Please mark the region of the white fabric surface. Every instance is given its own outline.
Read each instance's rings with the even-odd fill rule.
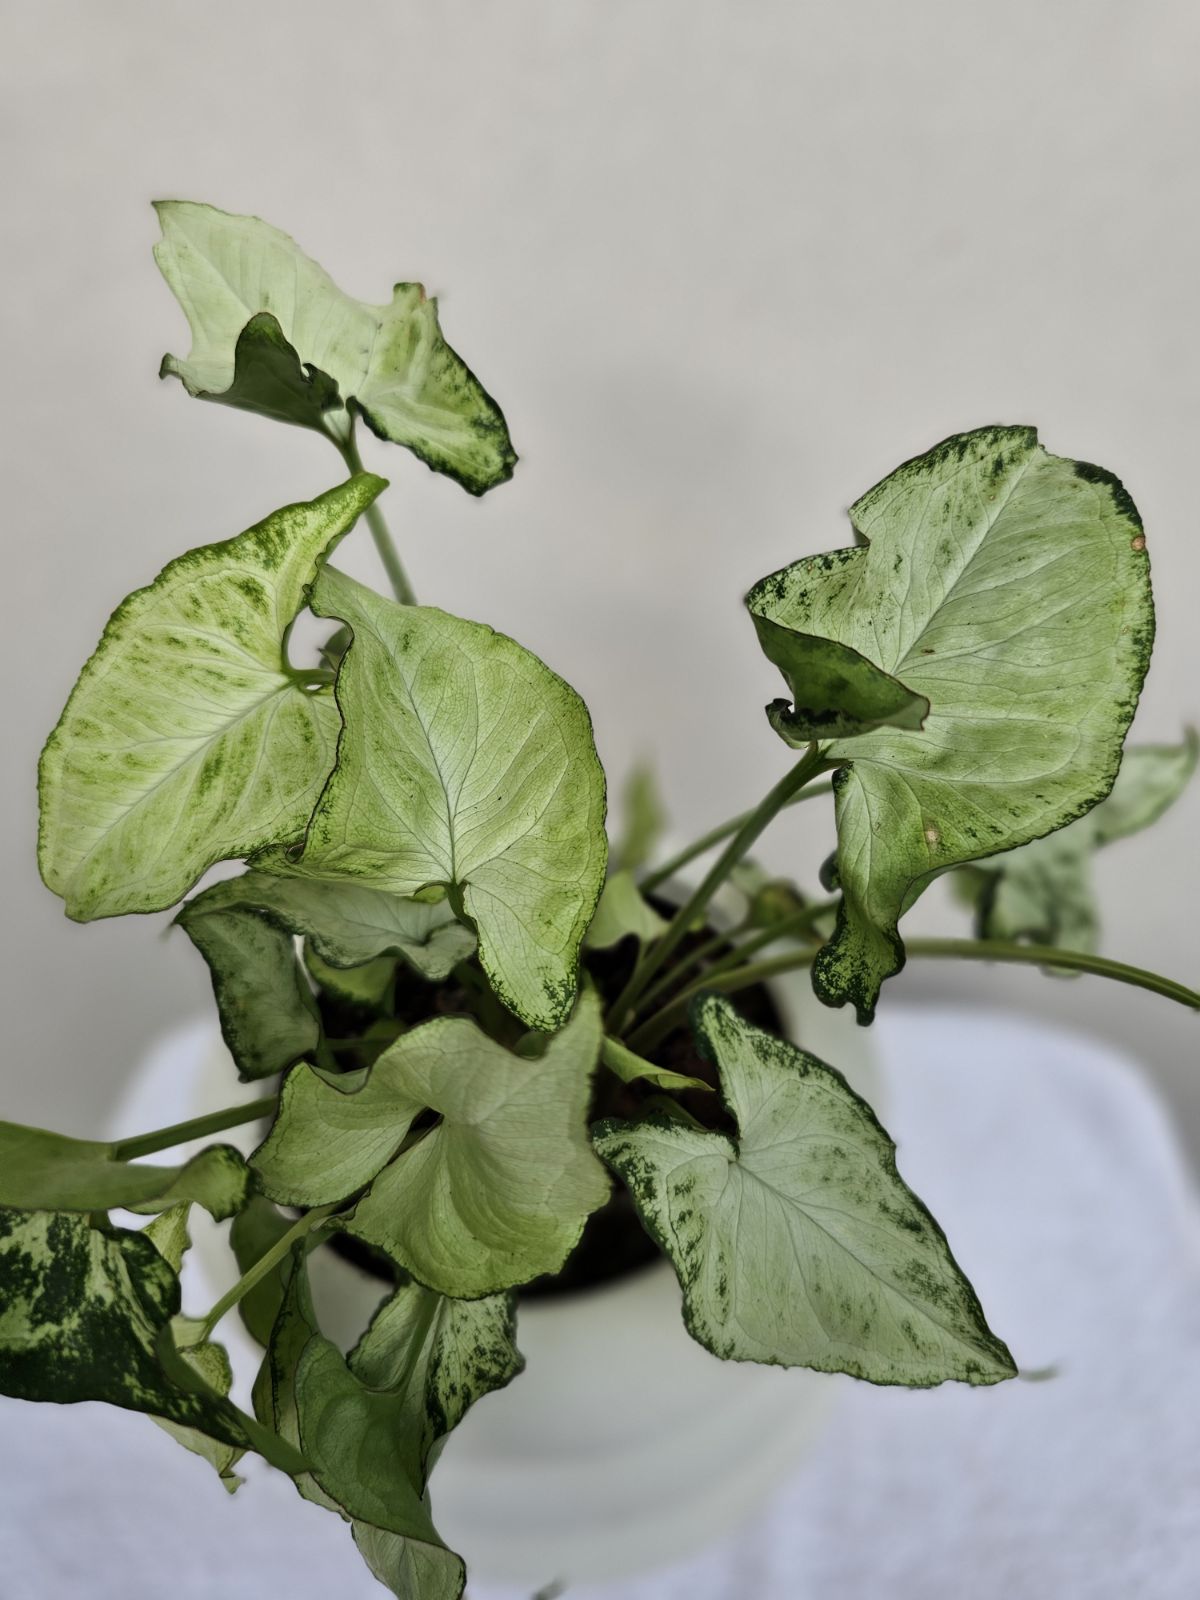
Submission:
[[[984,1390],[895,1391],[839,1380],[844,1390],[824,1438],[753,1524],[724,1546],[699,1552],[687,1565],[616,1586],[567,1588],[571,1600],[844,1600],[886,1595],[895,1600],[1192,1600],[1200,1589],[1200,1219],[1197,1196],[1161,1110],[1134,1067],[1086,1041],[983,1011],[930,1013],[892,1007],[876,1025],[888,1079],[886,1122],[899,1143],[900,1169],[943,1224],[990,1317],[1025,1371],[1056,1367],[1057,1376]],[[287,1481],[249,1466],[246,1486],[230,1500],[209,1469],[142,1418],[97,1405],[58,1409],[0,1401],[0,1600],[329,1600],[373,1600],[384,1592],[365,1571],[341,1522],[298,1500]],[[517,1600],[517,1592],[471,1587],[471,1600]]]

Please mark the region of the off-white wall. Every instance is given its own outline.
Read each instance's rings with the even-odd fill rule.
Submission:
[[[396,277],[418,277],[441,296],[446,332],[504,403],[522,459],[515,481],[478,504],[395,449],[369,454],[396,484],[389,502],[420,595],[510,630],[572,680],[592,705],[602,757],[617,780],[638,753],[656,756],[680,831],[695,831],[758,798],[786,760],[759,709],[779,688],[737,603],[748,583],[793,557],[846,540],[842,507],[894,465],[948,433],[993,421],[1036,421],[1050,449],[1099,461],[1124,477],[1148,524],[1161,635],[1136,734],[1166,740],[1200,713],[1194,489],[1199,431],[1197,155],[1200,9],[1179,3],[703,3],[699,0],[382,4],[42,0],[5,6],[0,64],[4,495],[6,725],[3,783],[5,1113],[86,1131],[150,1035],[208,1000],[199,958],[157,918],[75,928],[34,871],[36,753],[113,604],[185,546],[231,535],[282,501],[315,494],[342,475],[337,458],[312,436],[190,401],[153,377],[163,350],[187,351],[183,321],[152,266],[150,197],[175,195],[258,212],[292,232],[354,294],[382,300]],[[1197,981],[1199,787],[1151,837],[1114,848],[1101,873],[1111,953]],[[1001,993],[1132,1045],[1170,1090],[1200,1147],[1198,1019],[1131,990],[926,965],[891,991]],[[771,836],[772,862],[816,864],[827,848],[826,819],[810,806]],[[913,922],[948,927],[957,918],[935,893]],[[357,539],[346,565],[373,575],[371,548]]]

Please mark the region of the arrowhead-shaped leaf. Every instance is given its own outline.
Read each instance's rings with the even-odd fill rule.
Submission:
[[[1020,940],[1089,952],[1096,946],[1099,925],[1092,885],[1092,857],[1097,848],[1148,827],[1177,800],[1195,769],[1200,742],[1190,733],[1183,744],[1134,746],[1125,751],[1119,773],[1110,795],[1082,818],[1051,835],[958,872],[976,905],[978,935],[985,939]]]
[[[847,762],[837,775],[838,877],[843,896],[836,933],[814,964],[813,986],[828,1004],[854,1003],[861,1021],[870,1021],[881,983],[904,963],[897,921],[933,879],[951,867],[1026,843],[1080,816],[1108,794],[1148,661],[1154,626],[1145,541],[1133,502],[1115,478],[1095,467],[1048,455],[1030,428],[990,428],[955,437],[900,468],[850,510],[859,545],[797,563],[760,583],[747,598],[753,612],[806,641],[828,639],[853,650],[930,703],[922,731],[888,728],[828,744],[828,757]]]
[[[570,1012],[576,992],[580,943],[595,907],[606,872],[605,787],[586,708],[575,692],[528,651],[490,628],[430,608],[395,604],[326,567],[313,590],[313,610],[349,623],[355,634],[339,672],[335,694],[345,724],[337,765],[313,816],[302,856],[273,851],[258,863],[282,874],[342,881],[407,897],[439,884],[453,891],[478,935],[480,961],[496,993],[529,1027],[552,1033]]]
[[[297,1453],[221,1396],[175,1347],[171,1325],[179,1311],[179,1278],[149,1236],[90,1223],[67,1213],[0,1211],[0,1392],[23,1399],[61,1403],[102,1401],[201,1431],[209,1438],[240,1449],[257,1448],[270,1462],[291,1472],[304,1465]]]
[[[589,1146],[586,1122],[591,1080],[602,1038],[596,995],[584,993],[571,1021],[533,1061],[514,1056],[487,1037],[469,1018],[438,1018],[400,1037],[365,1074],[352,1074],[346,1088],[304,1064],[292,1070],[283,1087],[277,1120],[267,1140],[251,1159],[266,1193],[284,1204],[314,1205],[340,1200],[371,1184],[347,1225],[349,1231],[383,1250],[426,1286],[457,1298],[481,1298],[559,1269],[577,1242],[588,1215],[606,1200],[609,1182]],[[439,1112],[440,1120],[399,1154],[414,1121],[422,1110]]]
[[[1007,1348],[989,1331],[974,1293],[952,1257],[941,1229],[896,1172],[893,1142],[842,1076],[801,1050],[745,1023],[727,1001],[711,995],[698,1002],[692,1018],[701,1048],[720,1070],[724,1098],[737,1123],[737,1139],[656,1116],[637,1123],[607,1122],[595,1130],[596,1148],[629,1186],[646,1227],[674,1262],[684,1293],[685,1320],[693,1337],[719,1357],[843,1372],[878,1383],[925,1387],[951,1380],[987,1385],[1015,1375]]]
[[[118,1208],[137,1211],[164,1211],[183,1202],[199,1203],[219,1221],[234,1215],[245,1202],[250,1175],[241,1154],[229,1145],[211,1145],[180,1167],[164,1167],[118,1160],[112,1144],[80,1140],[44,1130],[0,1122],[0,1206],[32,1211],[70,1211],[87,1213]]]
[[[134,593],[116,610],[78,681],[41,757],[39,863],[43,878],[76,920],[166,909],[178,900],[210,865],[301,834],[333,761],[340,720],[330,691],[309,692],[284,668],[282,639],[303,605],[321,561],[385,484],[363,473],[310,503],[286,507],[233,540],[194,550],[170,563],[150,586]]]
[[[206,205],[171,201],[156,204],[164,237],[154,249],[159,268],[186,313],[194,342],[188,359],[164,356],[160,375],[178,375],[191,394],[345,437],[354,406],[378,436],[409,448],[425,463],[478,495],[510,477],[516,459],[500,409],[441,335],[435,300],[428,299],[419,284],[397,283],[390,306],[369,305],[348,297],[287,235],[256,218],[228,214]]]

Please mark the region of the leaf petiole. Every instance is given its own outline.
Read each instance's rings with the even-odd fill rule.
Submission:
[[[642,877],[639,886],[643,894],[648,894],[692,861],[732,835],[754,814],[747,810],[713,828]],[[783,809],[798,803],[831,794],[832,783],[811,785],[792,797]]]
[[[682,962],[647,990],[642,998],[642,1009],[659,998],[688,968],[724,944],[732,947],[700,977],[692,980],[689,992],[700,982],[706,987],[712,987],[712,980],[747,963],[745,959],[781,939],[795,938],[795,934],[812,933],[813,923],[837,910],[837,901],[833,900],[803,907],[791,917],[783,917],[768,928],[764,928],[738,944],[733,944],[734,936],[747,930],[745,925],[710,939],[686,961]]]
[[[273,1110],[277,1103],[277,1095],[270,1095],[112,1143],[113,1160],[126,1161],[173,1147],[259,1119]]]
[[[366,521],[392,588],[395,599],[402,604],[416,605],[416,597],[382,512],[373,504],[366,509]],[[352,475],[366,471],[357,446],[353,424],[344,442],[330,435]]]
[[[1087,953],[1021,943],[930,938],[906,941],[908,957],[966,959],[1054,968],[1096,975],[1144,989],[1200,1011],[1200,992],[1145,969]],[[713,991],[729,994],[789,971],[811,966],[817,950],[809,949],[742,966],[725,973],[707,976],[690,985],[670,1003],[629,1035],[628,1046],[643,1053],[656,1045],[686,1018],[689,1001],[702,992]]]
[[[642,1008],[648,1007],[662,996],[692,968],[698,967],[714,956],[719,956],[719,963],[732,959],[729,964],[738,964],[738,948],[735,943],[736,939],[750,928],[750,922],[744,921],[726,930],[717,932],[683,957],[678,963],[649,986],[639,1002]]]
[[[191,1329],[179,1349],[193,1348],[208,1341],[220,1320],[276,1266],[286,1257],[292,1246],[322,1225],[341,1202],[336,1202],[305,1212],[242,1276],[214,1305],[205,1317]]]
[[[608,1020],[609,1032],[617,1034],[625,1017],[686,936],[694,920],[707,906],[730,872],[745,855],[772,819],[815,777],[829,767],[822,748],[812,743],[798,762],[768,793],[756,808],[747,814],[718,858],[697,888],[675,915],[665,935],[644,953],[621,994],[617,997]]]

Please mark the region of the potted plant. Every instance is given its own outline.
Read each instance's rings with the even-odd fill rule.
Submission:
[[[788,687],[766,715],[788,755],[783,775],[755,806],[664,861],[655,857],[655,805],[643,777],[610,853],[605,788],[585,705],[547,665],[492,627],[416,601],[379,509],[386,482],[362,468],[359,423],[480,495],[509,478],[516,459],[501,410],[442,337],[435,303],[404,283],[385,307],[353,302],[283,234],[258,220],[177,201],[160,205],[159,265],[191,323],[192,353],[162,363],[192,394],[310,429],[334,444],[349,476],[312,502],[287,506],[240,535],[178,556],[116,609],[41,757],[39,868],[76,920],[172,911],[210,967],[221,1030],[240,1077],[263,1092],[172,1126],[107,1143],[0,1124],[0,1390],[29,1400],[101,1400],[149,1413],[234,1484],[239,1456],[255,1450],[313,1501],[344,1516],[371,1571],[398,1596],[460,1596],[465,1568],[437,1534],[426,1487],[441,1443],[474,1401],[517,1377],[516,1297],[629,1278],[659,1254],[675,1269],[690,1339],[724,1361],[845,1373],[879,1385],[998,1384],[1017,1372],[936,1222],[898,1173],[891,1139],[838,1067],[789,1039],[769,980],[807,971],[817,1000],[871,1023],[882,986],[912,955],[1032,963],[1053,971],[1099,973],[1198,1008],[1191,988],[1096,955],[1088,880],[1091,851],[1157,817],[1187,782],[1197,745],[1122,749],[1149,659],[1154,626],[1145,538],[1133,501],[1109,471],[1048,454],[1030,427],[989,427],[956,436],[899,467],[851,508],[855,543],[766,576],[746,597],[760,644]],[[750,852],[780,810],[833,787],[835,824],[822,896],[757,871]],[[338,1253],[376,1275],[383,1301],[348,1356],[321,1331],[309,1271]],[[182,1315],[180,1286],[192,1207],[229,1220],[238,1281],[200,1318]],[[976,909],[978,939],[903,940],[899,922],[928,884],[949,871]],[[217,1325],[235,1308],[264,1349],[251,1412],[236,1405]],[[360,518],[377,543],[395,598],[353,582],[330,559]],[[249,1159],[219,1140],[174,1166],[139,1159],[260,1120],[263,1134]],[[296,659],[292,627],[306,608],[327,627],[318,656]],[[708,851],[712,866],[673,897],[662,889]],[[187,897],[212,865],[233,859],[246,869]],[[139,1229],[110,1212],[151,1215]]]

